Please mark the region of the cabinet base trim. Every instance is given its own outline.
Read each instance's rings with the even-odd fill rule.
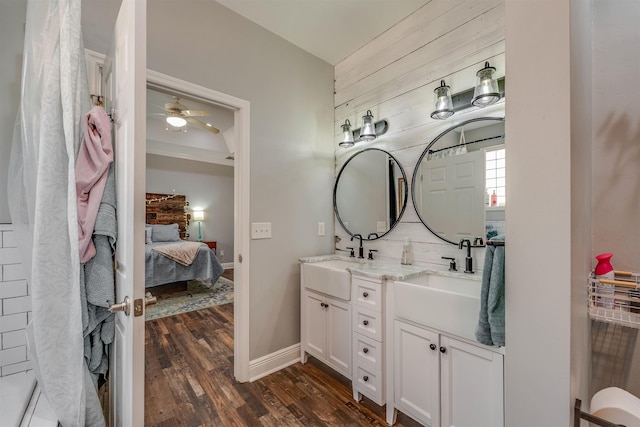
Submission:
[[[277,351],[249,362],[249,381],[252,382],[270,374],[276,372],[300,361],[300,345],[299,343]]]

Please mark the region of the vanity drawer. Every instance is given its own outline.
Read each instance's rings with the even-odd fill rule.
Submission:
[[[357,305],[377,311],[381,311],[382,303],[382,286],[380,282],[374,282],[358,278],[352,276],[353,297]]]
[[[355,385],[356,390],[365,395],[378,404],[383,404],[383,390],[382,377],[380,371],[367,368],[366,366],[354,366],[354,373],[352,381]]]
[[[380,372],[382,365],[382,343],[374,340],[364,335],[357,333],[353,333],[353,339],[354,357],[353,366],[366,366],[373,370],[377,373]]]
[[[354,306],[352,307],[353,317],[353,331],[362,334],[375,340],[381,342],[383,338],[382,327],[382,315],[381,313],[362,307]]]

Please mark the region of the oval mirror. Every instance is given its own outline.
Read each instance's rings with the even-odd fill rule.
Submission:
[[[334,188],[334,208],[337,219],[345,231],[351,235],[360,234],[364,240],[374,240],[381,237],[390,231],[399,221],[406,207],[408,191],[405,172],[397,160],[389,153],[383,150],[375,148],[368,148],[355,154],[346,161],[338,174]]]
[[[505,186],[506,179],[504,133],[504,118],[484,117],[465,121],[445,130],[429,143],[418,160],[412,179],[412,200],[417,213],[423,224],[437,237],[449,243],[458,244],[461,239],[471,239],[481,236],[484,240],[504,232]]]

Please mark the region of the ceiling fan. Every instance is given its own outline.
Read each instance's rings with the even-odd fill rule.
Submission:
[[[173,101],[164,104],[162,108],[165,112],[167,123],[176,128],[181,128],[186,126],[187,122],[202,128],[215,134],[219,134],[219,130],[210,124],[197,119],[196,117],[204,117],[209,115],[208,111],[200,110],[191,110],[186,106],[180,102],[180,98],[174,97]]]

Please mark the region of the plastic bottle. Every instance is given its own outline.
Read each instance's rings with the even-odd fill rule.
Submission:
[[[494,190],[491,196],[490,201],[491,199],[490,205],[491,203],[491,207],[496,207],[497,205],[497,196],[495,190]]]
[[[595,268],[595,275],[597,279],[614,279],[615,275],[613,267],[610,262],[610,260],[613,255],[610,253],[603,253],[596,256],[598,263]],[[597,282],[597,290],[598,294],[606,296],[599,296],[597,306],[607,309],[614,309],[615,303],[613,296],[615,292],[615,285],[611,284]],[[611,297],[607,296],[611,295]]]
[[[409,242],[408,237],[405,237],[403,247],[401,259],[401,264],[405,265],[409,265],[412,264],[411,247]]]

